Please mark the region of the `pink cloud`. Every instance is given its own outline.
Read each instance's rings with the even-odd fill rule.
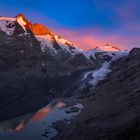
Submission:
[[[99,29],[90,28],[84,29],[68,29],[60,27],[59,28],[55,28],[54,32],[62,37],[67,39],[73,43],[78,47],[84,50],[86,50],[94,48],[100,45],[104,45],[107,44],[107,43],[120,48],[123,49],[129,49],[134,47],[138,47],[139,44],[140,46],[139,36],[135,37],[136,36],[132,36],[130,37],[126,35],[122,35],[113,33],[111,33],[108,35],[107,35]]]

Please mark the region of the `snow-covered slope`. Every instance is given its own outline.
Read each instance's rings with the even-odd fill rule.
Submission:
[[[54,36],[56,41],[57,41],[57,42],[61,47],[62,49],[72,54],[76,54],[80,52],[81,51],[77,48],[76,47],[74,44],[65,39],[60,37],[61,36]]]
[[[111,72],[111,64],[114,60],[115,61],[120,58],[127,56],[129,53],[129,51],[117,51],[113,53],[109,52],[105,52],[101,55],[105,55],[103,54],[106,53],[106,55],[108,55],[112,58],[108,61],[104,61],[101,66],[97,68],[92,71],[87,72],[83,77],[82,81],[86,80],[87,82],[88,80],[88,84],[92,85],[90,86],[95,86],[97,85],[99,81],[104,80],[106,78],[107,74]],[[92,56],[96,57],[94,56],[95,54],[95,52],[93,52],[94,55]],[[92,54],[91,52],[90,56]],[[91,77],[90,78],[90,79],[87,78]],[[96,53],[98,52],[97,50]]]
[[[110,72],[111,72],[110,65],[112,62],[120,58],[124,57],[129,54],[129,51],[124,51],[118,48],[108,44],[107,44],[103,46],[99,46],[95,48],[90,50],[84,51],[84,55],[95,65],[97,65],[97,68],[86,73],[83,77],[82,81],[87,80],[90,85],[95,86],[99,83],[98,82],[104,79],[105,79],[106,75]]]
[[[36,35],[37,40],[41,43],[41,49],[43,52],[48,51],[53,55],[57,54],[61,51],[65,52],[63,53],[68,53],[72,55],[78,54],[82,52],[81,51],[77,49],[75,45],[64,39],[58,36],[55,36],[47,34],[48,35]]]
[[[0,18],[0,30],[7,33],[9,35],[13,35],[14,32],[16,27],[16,23],[20,25],[26,33],[26,28],[25,27],[26,23],[23,19],[22,16],[20,16],[16,18],[1,17]]]
[[[48,50],[48,48],[50,52],[51,50],[52,54],[55,53],[53,54],[57,53],[57,52],[53,46],[52,37],[53,36],[47,35],[36,35],[37,40],[40,42],[41,46],[42,53],[43,52],[44,52]]]
[[[104,55],[105,54],[111,57],[115,54],[114,53],[121,51],[122,50],[118,48],[108,44],[107,44],[103,46],[99,46],[93,49],[88,50],[84,51],[84,55],[89,58],[92,57],[94,57],[96,60],[96,58],[95,54],[100,52],[101,53]]]

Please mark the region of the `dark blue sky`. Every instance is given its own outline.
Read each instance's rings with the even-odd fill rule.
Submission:
[[[139,37],[140,37],[140,0],[37,0],[0,0],[0,12],[2,16],[14,16],[19,13],[24,13],[31,21],[35,22],[39,22],[45,24],[55,32],[71,40],[83,48],[90,48],[94,47],[99,44],[100,45],[104,43],[113,43],[113,45],[117,45],[125,48],[129,48],[140,45]]]

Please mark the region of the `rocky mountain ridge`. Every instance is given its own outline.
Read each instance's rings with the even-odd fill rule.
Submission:
[[[24,73],[30,73],[30,69],[32,74],[36,71],[38,75],[46,75],[50,77],[60,76],[63,75],[68,74],[75,71],[75,70],[79,70],[86,69],[92,66],[88,59],[86,59],[84,55],[74,47],[76,46],[74,45],[68,41],[60,37],[53,35],[45,26],[37,24],[33,24],[27,20],[24,16],[24,15],[21,14],[13,18],[0,17],[0,44],[5,51],[6,54],[2,54],[4,58],[5,57],[8,57],[9,61],[15,60],[13,61],[15,62],[10,62],[15,65],[16,65],[16,70],[20,72],[24,69],[29,69],[26,71],[21,72]],[[30,54],[33,57],[28,61],[26,61],[28,58]],[[14,53],[13,58],[11,58],[11,53]],[[24,67],[25,68],[20,69],[20,65]],[[30,66],[24,66],[25,63]],[[24,62],[21,64],[19,63]],[[19,70],[17,68],[18,66]],[[12,47],[9,46],[14,46]],[[81,62],[82,59],[82,64]],[[29,62],[32,61],[31,63]]]

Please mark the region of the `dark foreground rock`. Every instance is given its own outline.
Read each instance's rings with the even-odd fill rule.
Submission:
[[[71,107],[66,110],[65,111],[67,114],[75,112],[79,112],[77,111],[81,110],[77,107]]]
[[[139,140],[140,138],[140,80],[140,49],[133,49],[128,56],[115,62],[113,62],[112,67],[112,71],[105,80],[100,82],[97,87],[93,89],[88,93],[86,95],[82,95],[77,101],[82,103],[84,107],[82,111],[79,116],[74,119],[71,124],[57,123],[56,122],[55,126],[60,132],[58,136],[53,139],[58,140],[78,140],[76,139],[85,140]]]

